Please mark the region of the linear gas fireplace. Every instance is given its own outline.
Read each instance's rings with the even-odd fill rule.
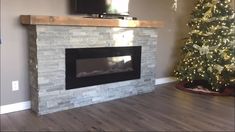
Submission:
[[[140,79],[141,59],[141,46],[132,46],[130,47],[113,47],[91,48],[80,48],[66,49],[66,90],[83,87],[95,85],[115,82],[136,79]]]

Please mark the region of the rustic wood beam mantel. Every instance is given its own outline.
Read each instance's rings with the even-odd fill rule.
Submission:
[[[138,20],[127,20],[113,19],[109,19],[89,18],[85,18],[74,16],[43,16],[25,15],[21,15],[20,18],[21,23],[24,25],[39,25],[66,26],[75,26],[94,27],[121,27],[140,28],[160,28],[164,26],[164,24],[162,21],[158,21]]]

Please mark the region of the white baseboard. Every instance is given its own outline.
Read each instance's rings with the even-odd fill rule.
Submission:
[[[6,105],[2,106],[0,106],[0,114],[4,114],[14,112],[25,110],[32,108],[31,107],[31,101],[27,101],[25,102],[21,102],[13,104]]]
[[[27,101],[25,102],[21,102],[13,104],[6,105],[2,106],[0,106],[0,114],[6,114],[8,113],[20,111],[30,109],[31,107],[31,101]],[[166,83],[175,82],[176,80],[176,78],[172,77],[169,77],[165,78],[160,78],[155,80],[155,85],[165,84]]]
[[[166,78],[160,78],[155,80],[155,85],[158,85],[168,83],[177,81],[178,80],[174,77],[168,77]]]

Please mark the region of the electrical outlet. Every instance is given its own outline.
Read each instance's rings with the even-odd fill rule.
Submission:
[[[12,91],[18,91],[19,89],[19,81],[18,80],[16,81],[12,81]]]

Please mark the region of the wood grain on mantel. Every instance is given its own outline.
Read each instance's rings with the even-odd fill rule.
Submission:
[[[162,21],[158,21],[138,20],[128,20],[112,19],[108,19],[90,18],[86,18],[71,16],[43,16],[25,15],[21,15],[20,18],[21,23],[25,25],[49,25],[68,26],[75,26],[94,27],[127,27],[146,28],[160,28],[164,26],[164,24]]]

